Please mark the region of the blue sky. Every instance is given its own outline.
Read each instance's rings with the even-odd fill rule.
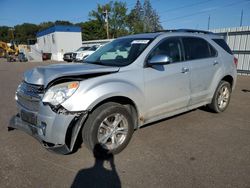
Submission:
[[[208,22],[208,18],[210,15],[210,28],[236,27],[240,25],[241,10],[243,9],[243,25],[250,26],[250,0],[176,0],[151,0],[151,4],[160,16],[160,20],[164,28],[165,29],[184,28],[203,29],[207,29]],[[12,26],[26,22],[31,23],[40,23],[45,21],[66,20],[70,21],[74,23],[88,20],[89,19],[88,15],[89,11],[96,8],[98,3],[104,4],[110,1],[106,0],[39,0],[0,0],[0,25]],[[137,0],[125,0],[129,9],[133,8]]]

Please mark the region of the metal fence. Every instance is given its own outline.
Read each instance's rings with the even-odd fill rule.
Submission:
[[[96,44],[101,45],[102,45],[112,41],[113,40],[115,39],[99,39],[101,40],[96,40],[82,41],[82,45],[85,46],[89,46],[98,45]]]
[[[219,33],[223,35],[227,43],[232,50],[236,58],[237,57],[238,59],[238,64],[237,68],[239,73],[244,74],[250,74],[250,26],[245,26],[243,27],[226,28],[211,30],[215,33]]]

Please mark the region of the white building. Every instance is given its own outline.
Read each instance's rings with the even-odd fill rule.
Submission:
[[[37,47],[41,53],[50,53],[51,55],[51,59],[54,60],[59,61],[63,61],[63,54],[67,52],[71,52],[76,50],[77,49],[82,46],[82,41],[81,28],[76,26],[69,26],[58,25],[51,27],[37,33]]]

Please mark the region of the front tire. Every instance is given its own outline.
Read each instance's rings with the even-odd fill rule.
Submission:
[[[82,136],[84,144],[92,151],[96,153],[107,154],[116,154],[122,151],[128,144],[131,138],[134,131],[134,126],[131,114],[123,105],[116,103],[112,102],[108,102],[96,108],[89,116],[86,122],[83,127],[82,132]]]
[[[226,81],[221,81],[218,86],[214,94],[211,104],[208,105],[209,108],[213,111],[217,113],[219,113],[225,111],[229,104],[231,96],[231,93],[232,91],[230,83],[229,83]]]

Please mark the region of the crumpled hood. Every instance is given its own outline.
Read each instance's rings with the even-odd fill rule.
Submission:
[[[46,87],[48,83],[49,83],[55,79],[67,76],[80,76],[92,74],[105,73],[119,72],[119,67],[112,67],[93,64],[81,63],[76,63],[74,64],[55,64],[47,66],[42,66],[29,70],[24,73],[24,78],[25,82],[32,84],[40,85],[44,85]]]

